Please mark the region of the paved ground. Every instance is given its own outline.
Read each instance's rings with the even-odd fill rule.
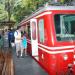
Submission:
[[[36,63],[38,62],[34,62],[36,61],[29,56],[27,56],[23,58],[17,58],[16,56],[14,47],[13,46],[12,53],[13,51],[13,56],[15,67],[15,72],[16,74],[14,75],[49,75]],[[7,40],[7,38],[4,43],[4,47],[8,47],[7,44],[8,46]],[[4,48],[5,51],[9,49],[8,48]]]
[[[14,54],[15,50],[13,53],[14,62],[15,66],[15,72],[16,74],[14,75],[48,75],[38,64],[36,61],[29,56],[25,56],[24,58],[17,58],[15,52]]]

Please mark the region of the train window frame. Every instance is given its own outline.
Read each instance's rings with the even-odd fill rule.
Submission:
[[[27,26],[28,36],[30,40],[31,38],[31,36],[30,25]]]
[[[30,27],[30,23],[29,21],[26,25],[26,29],[25,30],[29,39],[31,39],[31,32]]]
[[[44,19],[39,19],[38,23],[39,35],[39,41],[42,43],[44,43],[45,39],[44,34],[45,36],[44,30],[45,32],[44,27]]]
[[[36,40],[36,22],[32,22],[32,39],[35,40]]]
[[[59,14],[54,14],[54,24],[56,33],[56,37],[57,41],[68,41],[75,40],[75,33],[72,35],[71,31],[72,33],[72,29],[70,30],[70,34],[68,29],[71,28],[72,28],[73,25],[69,24],[72,26],[68,27],[67,26],[69,25],[65,25],[67,24],[67,21],[61,21],[65,24],[63,26],[65,26],[65,28],[64,27],[61,27],[61,22],[60,24],[60,28],[59,32],[61,33],[57,34],[57,33],[56,29],[57,31],[56,26],[55,19],[55,15],[59,15],[68,16],[70,15],[72,18],[73,16],[74,15],[75,18],[75,14]],[[73,20],[75,23],[75,19],[71,20],[70,19],[70,24]],[[63,33],[64,33],[64,35],[60,34]],[[58,21],[60,20],[58,19],[57,19]],[[64,30],[62,29],[64,28]],[[61,18],[62,18],[62,17],[61,16]],[[65,20],[66,20],[66,19],[65,18]],[[67,30],[66,28],[67,27]]]

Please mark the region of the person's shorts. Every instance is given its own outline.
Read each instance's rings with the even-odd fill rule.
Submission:
[[[16,50],[19,51],[21,50],[21,43],[16,43]]]
[[[27,45],[23,45],[21,44],[22,49],[26,49],[27,47]]]

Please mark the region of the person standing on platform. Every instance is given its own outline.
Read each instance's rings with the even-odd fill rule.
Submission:
[[[8,37],[9,48],[11,48],[11,43],[14,42],[14,33],[11,28],[10,30],[9,28]]]
[[[21,48],[22,46],[21,51],[21,57],[23,55],[23,51],[24,51],[26,56],[27,54],[27,41],[25,33],[23,33],[22,36],[22,41]]]
[[[4,37],[3,35],[4,39],[4,46],[5,50],[7,50],[9,46],[8,39],[8,29],[5,29],[4,32]]]
[[[16,50],[16,54],[18,58],[19,56],[19,52],[21,49],[21,33],[20,26],[18,26],[16,31],[14,33],[15,42]]]

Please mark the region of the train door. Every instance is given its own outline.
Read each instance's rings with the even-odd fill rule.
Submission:
[[[37,20],[36,19],[32,19],[30,20],[31,32],[31,40],[32,52],[32,56],[38,56],[38,46],[37,33]]]

